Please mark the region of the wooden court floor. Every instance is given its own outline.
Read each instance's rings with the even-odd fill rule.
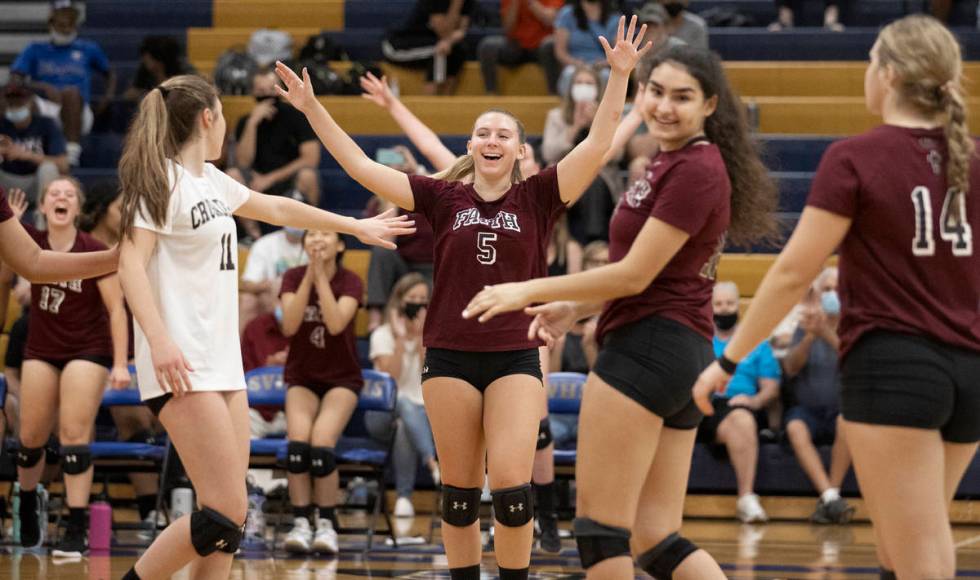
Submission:
[[[799,522],[777,522],[760,525],[744,525],[728,520],[694,520],[686,522],[683,533],[715,556],[730,578],[764,580],[787,579],[878,579],[870,526],[866,524],[843,526],[816,526]],[[245,551],[236,558],[231,576],[232,580],[264,580],[271,579],[324,580],[373,577],[382,578],[449,579],[444,551],[439,544],[414,544],[394,549],[385,545],[384,537],[376,536],[375,550],[363,555],[364,537],[342,535],[340,556],[332,558],[290,556],[281,551]],[[142,549],[134,536],[128,543],[125,534],[120,534],[117,547],[108,555],[91,555],[79,560],[54,560],[45,553],[27,553],[11,548],[0,548],[0,580],[70,579],[106,580],[120,578],[133,563]],[[532,558],[532,578],[584,578],[578,562],[574,541],[566,537],[561,554],[548,554],[536,549]],[[980,576],[980,526],[956,526],[954,535],[958,548],[958,569],[961,576]],[[425,536],[429,528],[429,517],[425,516],[398,522],[399,534],[407,537]],[[485,578],[496,578],[496,568],[492,552],[484,553],[483,572]],[[174,578],[187,580],[187,574],[181,573]]]

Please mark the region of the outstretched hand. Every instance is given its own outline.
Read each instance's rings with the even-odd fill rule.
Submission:
[[[397,100],[395,96],[388,85],[386,76],[382,76],[380,80],[370,72],[368,72],[360,78],[360,85],[363,91],[361,96],[369,100],[382,108],[387,109]]]
[[[599,40],[605,52],[607,61],[612,70],[628,74],[636,65],[639,61],[652,47],[652,42],[647,42],[645,46],[641,46],[647,27],[644,23],[636,33],[637,18],[634,14],[631,18],[628,30],[624,34],[625,24],[625,16],[621,17],[619,21],[615,46],[611,47],[606,37],[600,36]]]
[[[465,309],[462,315],[464,319],[470,319],[479,316],[479,322],[483,323],[502,313],[519,310],[529,305],[530,301],[526,295],[524,283],[506,283],[486,287],[472,299]]]
[[[395,216],[395,209],[390,209],[374,217],[358,220],[358,231],[355,235],[362,242],[369,245],[374,245],[394,250],[397,246],[392,240],[398,236],[414,234],[416,230],[415,222],[410,220],[407,215]]]
[[[576,313],[570,302],[558,301],[523,309],[526,314],[534,317],[528,331],[528,340],[540,339],[545,342],[549,348],[554,347],[555,342],[567,333],[575,323]]]
[[[276,73],[287,88],[285,89],[277,85],[276,90],[279,95],[291,104],[297,109],[305,113],[318,102],[314,93],[307,69],[304,67],[302,71],[302,79],[291,69],[280,61],[276,61]]]
[[[14,217],[17,221],[21,220],[26,212],[28,205],[27,196],[24,190],[17,188],[10,188],[8,195],[8,203],[13,213]]]

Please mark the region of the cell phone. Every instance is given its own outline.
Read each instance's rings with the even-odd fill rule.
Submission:
[[[404,155],[400,152],[392,148],[379,148],[376,153],[376,161],[381,164],[389,166],[396,165],[403,165],[406,161]]]

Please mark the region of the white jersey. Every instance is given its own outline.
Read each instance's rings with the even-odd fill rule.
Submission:
[[[174,183],[165,223],[159,227],[138,213],[133,225],[157,233],[157,244],[146,268],[153,297],[168,333],[193,369],[189,374],[192,391],[228,391],[245,389],[239,330],[238,301],[238,261],[236,224],[231,214],[249,199],[249,190],[210,164],[205,164],[203,177],[195,177],[176,163],[170,163],[170,184]],[[156,380],[148,339],[134,320],[135,342],[135,361],[141,398],[145,400],[166,394]]]

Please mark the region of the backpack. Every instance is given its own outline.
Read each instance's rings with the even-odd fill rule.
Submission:
[[[292,57],[293,39],[289,33],[281,30],[259,29],[251,35],[248,45],[248,52],[260,66],[269,66],[277,60],[285,61]]]
[[[296,68],[297,74],[301,74],[301,70],[305,67],[310,76],[311,84],[315,95],[319,96],[328,95],[338,95],[344,93],[345,80],[329,67],[328,63],[320,63],[311,59],[298,61]]]
[[[360,79],[368,72],[374,74],[377,78],[381,78],[385,74],[375,62],[370,62],[354,61],[346,73],[341,78],[342,84],[340,94],[357,96],[362,94],[363,90],[360,85]]]
[[[300,51],[299,58],[300,61],[311,62],[322,64],[326,64],[332,61],[347,60],[348,56],[344,50],[336,44],[327,32],[321,32],[318,34],[310,37]]]
[[[213,74],[215,84],[223,95],[250,95],[252,91],[252,79],[258,68],[255,59],[242,49],[233,48],[224,52],[217,61]]]

